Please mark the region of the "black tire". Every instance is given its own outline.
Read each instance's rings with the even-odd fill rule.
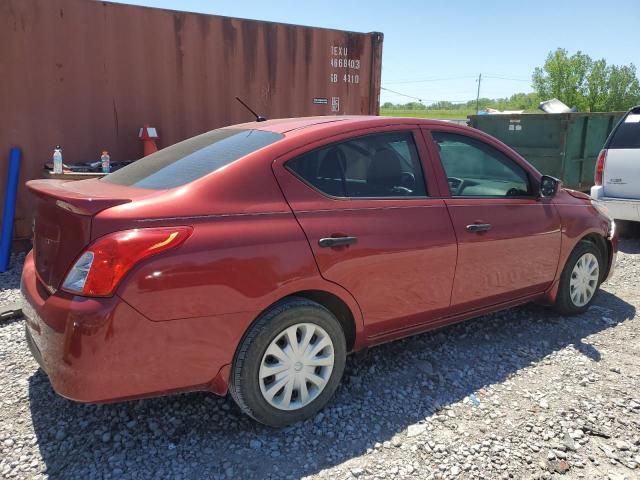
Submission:
[[[604,266],[602,258],[602,252],[592,243],[588,241],[580,241],[570,255],[561,274],[559,288],[556,300],[554,307],[557,312],[563,315],[576,315],[584,312],[589,308],[595,297],[601,283]],[[599,276],[594,294],[585,305],[579,306],[575,304],[571,297],[571,289],[570,284],[572,272],[576,264],[581,257],[588,253],[593,254],[598,261]]]
[[[246,333],[237,350],[232,367],[229,390],[234,400],[244,413],[263,424],[275,427],[281,427],[310,418],[325,406],[332,397],[340,382],[344,369],[346,358],[346,342],[343,330],[339,322],[332,313],[318,303],[300,297],[292,297],[275,305],[259,317]],[[318,396],[308,404],[296,410],[281,410],[269,404],[261,392],[259,380],[259,370],[264,355],[271,342],[287,328],[298,323],[312,323],[324,329],[333,343],[334,362],[332,372],[324,388]]]

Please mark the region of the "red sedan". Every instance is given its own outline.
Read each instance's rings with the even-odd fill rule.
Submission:
[[[529,301],[546,302],[565,315],[587,310],[599,286],[612,271],[617,246],[613,223],[585,194],[561,188],[557,180],[539,173],[513,150],[478,130],[438,121],[376,117],[317,117],[256,122],[210,131],[157,152],[99,180],[75,182],[36,180],[27,183],[37,200],[33,250],[26,259],[22,279],[27,341],[58,394],[83,402],[103,402],[195,390],[230,393],[243,411],[262,423],[279,426],[310,417],[327,403],[341,381],[347,353]]]

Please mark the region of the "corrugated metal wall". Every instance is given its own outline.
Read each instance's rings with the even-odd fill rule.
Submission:
[[[251,116],[233,99],[237,94],[267,118],[314,115],[378,114],[382,34],[365,34],[146,8],[85,0],[0,0],[0,121],[1,195],[4,195],[8,150],[13,145],[23,148],[24,156],[15,232],[16,239],[30,237],[31,205],[23,181],[42,176],[42,165],[50,159],[54,145],[62,144],[65,164],[97,160],[102,149],[110,150],[112,160],[140,158],[142,149],[136,133],[145,122],[159,129],[161,148],[212,128],[251,120]]]

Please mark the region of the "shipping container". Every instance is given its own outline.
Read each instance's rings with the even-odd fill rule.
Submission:
[[[595,164],[597,156],[610,132],[624,112],[605,112],[601,113],[525,114],[472,115],[468,117],[470,125],[497,138],[515,150],[543,174],[551,175],[562,180],[565,186],[586,192],[593,185]]]
[[[158,128],[160,148],[211,129],[251,120],[253,116],[234,99],[237,95],[261,115],[270,118],[339,114],[378,115],[383,34],[379,33],[359,33],[83,0],[0,0],[0,69],[3,73],[0,88],[0,186],[4,188],[9,147],[20,146],[24,153],[15,232],[17,239],[30,237],[32,201],[23,185],[26,180],[42,177],[42,168],[57,144],[61,144],[65,163],[95,161],[106,148],[114,161],[136,159],[142,155],[142,145],[137,137],[139,128],[146,124]]]

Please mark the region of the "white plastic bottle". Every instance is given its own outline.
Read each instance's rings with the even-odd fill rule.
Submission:
[[[52,161],[53,159],[53,173],[56,174],[62,174],[63,172],[63,165],[62,150],[61,148],[58,144],[54,149]]]
[[[106,150],[102,152],[101,157],[101,161],[102,173],[110,173],[110,156]]]

